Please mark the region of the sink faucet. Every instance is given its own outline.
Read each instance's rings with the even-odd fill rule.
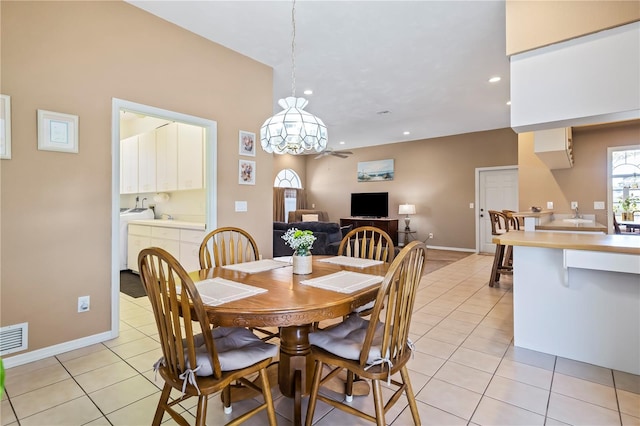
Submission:
[[[141,207],[144,208],[144,203],[147,199],[146,197],[142,199]]]
[[[575,218],[580,218],[579,213],[578,207],[575,207],[574,219]]]

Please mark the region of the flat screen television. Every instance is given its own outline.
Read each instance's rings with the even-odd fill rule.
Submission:
[[[374,193],[351,193],[351,217],[371,217],[382,218],[388,216],[388,192],[378,192]]]

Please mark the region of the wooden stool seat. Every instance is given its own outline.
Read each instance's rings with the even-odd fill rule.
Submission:
[[[500,276],[503,274],[512,274],[512,265],[513,261],[512,246],[508,245],[496,244],[496,248],[489,282],[489,286],[492,287],[499,284]],[[509,224],[515,218],[509,217],[505,213],[493,210],[489,210],[489,212],[492,230],[492,235],[503,235],[509,231]]]

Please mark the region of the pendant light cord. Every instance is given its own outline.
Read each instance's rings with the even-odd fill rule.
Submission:
[[[292,97],[296,98],[295,97],[296,88],[295,73],[295,38],[296,34],[295,13],[295,0],[293,0],[292,11],[292,29],[293,27],[292,34],[292,41],[291,45],[292,53]]]

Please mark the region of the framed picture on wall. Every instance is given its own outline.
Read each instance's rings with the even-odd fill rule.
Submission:
[[[239,131],[239,155],[254,156],[256,155],[256,137],[254,133],[243,131]]]
[[[256,164],[255,161],[239,160],[239,184],[250,185],[255,185]]]
[[[0,95],[0,159],[11,159],[11,115],[10,96],[6,95]]]
[[[394,180],[394,159],[385,159],[387,160],[382,160],[363,162],[358,162],[357,169],[357,181],[360,182],[385,181]]]
[[[38,130],[38,150],[54,151],[70,153],[78,153],[78,116],[43,110],[37,110]]]

